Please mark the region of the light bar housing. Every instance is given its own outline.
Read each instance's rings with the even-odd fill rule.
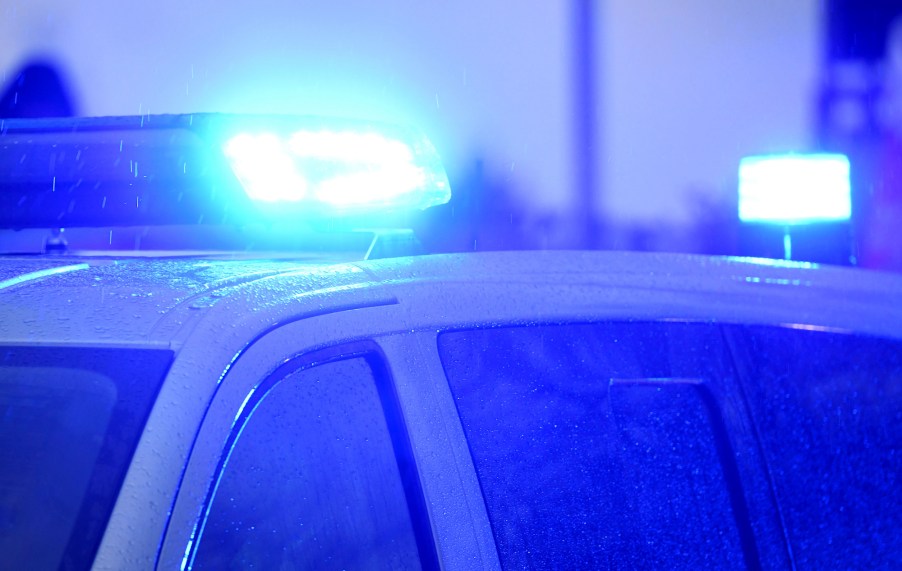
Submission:
[[[307,223],[314,225],[343,223],[373,226],[450,200],[450,184],[435,149],[423,135],[411,129],[375,123],[313,117],[196,114],[122,117],[53,119],[0,119],[0,228],[92,227],[209,224]]]

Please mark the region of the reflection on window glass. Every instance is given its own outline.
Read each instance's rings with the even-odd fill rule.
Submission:
[[[902,502],[899,491],[902,486],[902,342],[832,333],[766,327],[736,328],[737,340],[747,349],[741,361],[748,399],[762,439],[793,552],[800,569],[869,569],[897,567],[902,558]]]
[[[362,357],[323,364],[293,373],[278,382],[260,402],[250,416],[231,452],[218,486],[200,540],[193,569],[420,569],[420,561],[404,487],[372,370]]]
[[[708,386],[732,373],[718,329],[709,325],[670,323],[606,323],[501,328],[443,333],[439,338],[440,352],[470,445],[503,567],[514,569],[658,568],[723,569],[757,565],[757,553],[723,419]]]

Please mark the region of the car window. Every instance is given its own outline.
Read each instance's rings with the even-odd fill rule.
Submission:
[[[898,499],[902,478],[902,342],[833,332],[782,328],[732,327],[739,351],[745,390],[762,440],[794,557],[800,569],[885,568],[902,560],[902,544],[898,540],[902,519],[902,502]]]
[[[421,557],[423,524],[410,506],[410,476],[399,463],[399,427],[387,415],[384,388],[366,359],[361,357],[330,362],[280,376],[260,400],[247,403],[252,410],[226,460],[199,541],[193,569],[411,569],[431,566],[429,553]]]
[[[473,456],[500,557],[504,568],[720,568],[757,567],[759,558],[723,414],[718,402],[719,380],[734,375],[719,330],[712,325],[676,323],[601,323],[512,327],[445,332],[439,336],[439,350]]]
[[[135,446],[171,358],[171,352],[153,350],[31,347],[4,347],[0,349],[0,550],[4,568],[45,570],[86,569],[90,566]]]

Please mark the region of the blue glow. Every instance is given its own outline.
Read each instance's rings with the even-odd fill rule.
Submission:
[[[233,170],[251,199],[270,203],[305,202],[336,212],[359,211],[370,212],[389,209],[423,209],[450,200],[450,186],[434,148],[425,138],[395,138],[373,131],[312,129],[296,131],[287,136],[265,133],[236,135],[226,142],[223,153],[229,158]]]
[[[261,134],[240,134],[230,139],[224,147],[224,153],[230,159],[233,170],[251,199],[267,202],[296,202],[304,199],[307,194],[307,181],[297,170],[281,139],[276,134],[265,133]]]
[[[832,154],[813,154],[809,155],[782,155],[747,157],[741,161],[739,169],[739,219],[744,222],[767,222],[789,225],[825,221],[847,221],[851,216],[850,165],[847,156]]]
[[[407,145],[399,141],[388,138],[376,133],[341,132],[329,131],[298,131],[291,136],[288,142],[289,148],[295,156],[306,159],[332,160],[350,163],[373,164],[397,164],[412,163],[415,157]]]
[[[184,571],[187,565],[191,550],[194,543],[194,532],[192,532],[192,537],[190,538],[185,550],[184,555],[182,559],[180,567],[180,571]],[[196,532],[196,525],[194,530]]]
[[[729,256],[727,259],[734,262],[753,264],[761,266],[784,268],[814,269],[820,267],[817,263],[798,261],[751,257]]]

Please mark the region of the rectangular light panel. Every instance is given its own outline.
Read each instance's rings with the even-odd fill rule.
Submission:
[[[831,221],[848,221],[851,216],[850,162],[846,156],[837,154],[811,154],[807,155],[774,155],[746,157],[739,164],[739,219],[744,222],[759,222],[789,225]]]

